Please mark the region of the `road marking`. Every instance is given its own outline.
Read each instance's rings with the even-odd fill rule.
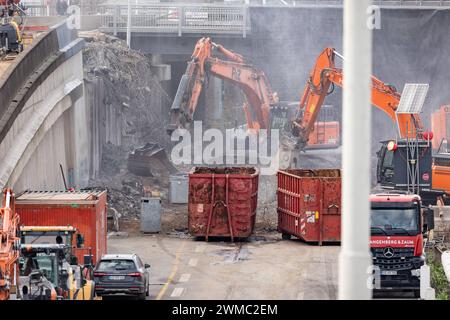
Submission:
[[[197,253],[201,253],[204,252],[205,249],[205,245],[198,245],[195,249],[196,254]]]
[[[191,274],[182,274],[179,280],[179,282],[188,282],[191,276]]]
[[[198,259],[194,258],[191,258],[188,263],[188,265],[192,267],[196,267],[198,263]]]
[[[184,288],[175,288],[172,293],[171,296],[172,297],[180,297],[183,292],[184,292]]]
[[[156,300],[161,300],[171,282],[172,282],[178,270],[178,266],[180,261],[180,256],[184,247],[186,243],[185,239],[180,245],[177,250],[171,274],[169,276],[166,282],[159,292],[156,298]]]

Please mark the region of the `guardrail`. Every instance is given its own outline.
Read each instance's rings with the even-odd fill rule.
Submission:
[[[250,31],[250,25],[248,17],[248,6],[242,6],[212,5],[189,5],[154,4],[150,5],[131,5],[131,32],[177,33],[180,36],[187,33],[230,34],[241,34],[244,38]],[[126,32],[127,26],[128,7],[125,5],[105,5],[100,7],[101,27],[101,31],[112,32],[115,34],[119,32]]]

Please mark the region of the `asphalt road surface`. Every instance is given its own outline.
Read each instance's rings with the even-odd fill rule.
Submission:
[[[323,246],[309,245],[297,240],[282,241],[278,235],[270,237],[254,237],[248,242],[231,243],[222,241],[207,242],[157,235],[134,237],[109,237],[108,242],[108,253],[137,253],[145,262],[150,264],[150,299],[217,299],[221,300],[234,299],[337,299],[337,260],[340,246]]]

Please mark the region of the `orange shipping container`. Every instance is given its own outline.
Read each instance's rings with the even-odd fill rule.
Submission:
[[[83,256],[92,252],[94,264],[103,254],[107,253],[107,195],[106,191],[79,191],[71,192],[67,191],[63,192],[37,192],[27,191],[16,198],[16,210],[20,217],[20,224],[26,226],[73,226],[84,238],[84,248],[74,250],[81,264],[83,263]]]

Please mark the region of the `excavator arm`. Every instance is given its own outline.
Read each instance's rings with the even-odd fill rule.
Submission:
[[[336,51],[332,48],[326,48],[319,56],[307,82],[292,126],[292,132],[294,136],[298,137],[298,145],[301,149],[306,145],[309,136],[313,128],[325,98],[330,92],[330,87],[334,85],[341,87],[343,86],[343,70],[335,67],[335,63]],[[400,101],[401,96],[393,86],[384,83],[372,75],[372,83],[371,87],[372,91],[371,101],[373,105],[386,113],[394,122],[398,123],[400,138],[414,138],[423,130],[423,123],[419,116],[415,114],[395,114]]]
[[[19,227],[19,217],[15,210],[13,192],[9,189],[5,189],[3,196],[3,202],[2,207],[0,210],[0,264],[0,300],[7,300],[10,295],[10,291],[14,278],[13,269],[18,260],[20,252],[19,245],[18,229]]]
[[[277,94],[273,92],[263,71],[258,69],[251,65],[245,63],[244,58],[240,55],[229,50],[218,44],[213,43],[210,38],[202,38],[197,42],[185,73],[182,77],[170,111],[170,123],[167,131],[170,135],[176,128],[188,128],[193,119],[200,95],[208,78],[208,75],[212,75],[224,80],[228,81],[241,88],[245,102],[243,107],[246,117],[248,129],[268,129],[270,125],[270,108],[278,102]],[[220,59],[212,54],[214,50],[221,53],[227,60]]]

